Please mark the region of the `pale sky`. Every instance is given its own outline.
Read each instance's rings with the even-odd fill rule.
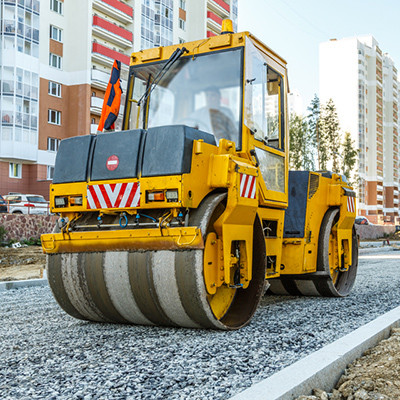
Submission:
[[[267,45],[275,51],[288,62],[289,85],[291,90],[297,89],[303,97],[304,109],[308,106],[315,93],[318,94],[319,44],[332,38],[338,39],[368,34],[372,34],[378,42],[383,53],[388,53],[394,61],[396,67],[400,72],[400,0],[272,0],[238,0],[238,31],[250,31]]]

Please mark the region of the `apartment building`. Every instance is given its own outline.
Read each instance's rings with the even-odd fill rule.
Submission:
[[[48,198],[48,189],[53,175],[55,158],[60,141],[71,136],[96,133],[106,88],[114,58],[122,62],[122,87],[125,88],[129,62],[131,52],[155,46],[164,46],[208,37],[219,34],[223,18],[231,18],[237,28],[237,0],[67,0],[0,0],[1,25],[0,40],[0,194],[11,192],[39,193]],[[118,118],[116,126],[121,127],[122,118]]]
[[[301,117],[304,117],[304,106],[303,99],[299,91],[295,89],[288,93],[288,106],[289,114],[290,118],[291,118],[297,115]]]
[[[399,220],[399,184],[398,85],[397,70],[393,61],[388,54],[383,54],[376,39],[370,35],[334,40],[320,44],[319,68],[320,72],[320,97],[322,104],[332,97],[336,106],[342,132],[350,132],[359,152],[357,169],[359,173],[358,196],[358,214],[367,216],[373,223],[393,223]]]

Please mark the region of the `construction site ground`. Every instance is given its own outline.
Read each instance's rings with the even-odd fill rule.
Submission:
[[[11,281],[20,280],[35,279],[43,277],[44,270],[46,261],[46,257],[42,250],[41,246],[22,246],[14,248],[10,247],[0,247],[0,281]]]
[[[317,400],[331,399],[335,400],[348,399],[364,399],[368,400],[377,399],[400,399],[400,330],[396,331],[390,339],[382,341],[376,348],[371,349],[361,358],[355,361],[349,366],[332,392],[327,393],[317,389],[313,395],[300,396],[302,400]],[[9,281],[35,279],[43,277],[46,259],[40,246],[24,246],[15,248],[0,247],[0,281]]]

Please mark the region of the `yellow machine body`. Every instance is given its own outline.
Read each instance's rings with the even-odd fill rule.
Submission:
[[[195,325],[233,330],[248,322],[258,303],[264,282],[257,284],[256,295],[249,300],[244,296],[240,302],[253,302],[246,315],[235,321],[230,314],[236,303],[261,273],[254,266],[256,262],[264,268],[261,275],[270,282],[277,281],[277,287],[290,287],[282,279],[286,276],[292,279],[307,276],[329,279],[335,284],[336,275],[348,272],[355,262],[353,225],[355,216],[354,193],[339,174],[326,175],[312,172],[302,175],[304,192],[301,209],[303,232],[285,233],[287,212],[291,205],[288,164],[288,114],[287,101],[288,85],[285,61],[248,32],[234,34],[228,33],[207,39],[184,44],[185,49],[178,63],[170,60],[183,45],[155,48],[132,54],[123,126],[123,131],[144,130],[150,135],[151,115],[157,116],[157,109],[151,114],[152,95],[158,101],[169,94],[165,88],[155,95],[152,87],[163,62],[187,65],[186,77],[193,73],[192,81],[196,83],[195,65],[201,57],[216,54],[226,58],[229,51],[237,50],[240,87],[229,93],[228,100],[236,101],[240,109],[238,134],[235,141],[230,137],[216,137],[215,144],[207,141],[208,136],[193,139],[191,148],[182,147],[184,162],[190,159],[190,168],[178,174],[147,174],[139,170],[136,176],[125,178],[93,179],[93,174],[79,181],[60,180],[51,185],[50,194],[51,212],[60,214],[60,220],[54,232],[42,236],[43,249],[49,256],[49,270],[59,255],[90,253],[124,252],[137,255],[149,252],[156,258],[163,252],[175,252],[174,256],[201,254],[204,295],[211,309],[209,321]],[[93,202],[92,193],[107,190],[110,200],[119,187],[137,187],[136,204],[118,206],[120,199],[105,206]],[[330,209],[332,213],[329,244],[321,244],[321,225]],[[147,89],[140,100],[135,94],[140,77],[144,81],[147,65],[149,70]],[[74,302],[74,312],[65,306],[66,311],[81,318],[103,320],[88,312],[88,317]],[[323,245],[329,247],[329,267],[322,265],[320,252]],[[272,117],[267,111],[268,101],[261,109],[256,101],[269,97],[274,113]],[[136,147],[145,163],[149,139],[146,135],[146,143]],[[98,144],[92,145],[90,166],[94,171]],[[198,94],[179,105],[183,111],[193,105]],[[214,217],[199,216],[208,201]],[[160,79],[168,82],[168,73],[174,78],[183,68],[174,74],[166,71]],[[57,261],[66,270],[72,265]],[[132,317],[135,323],[142,323],[140,318]],[[63,161],[63,169],[68,168],[68,161]],[[298,224],[295,210],[293,224]],[[184,84],[175,91],[186,90]],[[191,266],[185,265],[189,275]],[[57,284],[53,289],[57,298]],[[183,308],[191,308],[183,301]],[[183,322],[176,325],[191,326]]]

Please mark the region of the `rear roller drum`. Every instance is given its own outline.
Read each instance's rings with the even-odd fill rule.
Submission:
[[[213,296],[207,293],[204,278],[204,250],[128,252],[129,251],[94,253],[75,253],[48,255],[47,268],[49,284],[58,303],[66,312],[76,318],[92,321],[190,327],[195,328],[236,329],[246,324],[251,318],[259,302],[264,289],[265,265],[264,261],[265,247],[261,224],[257,217],[254,226],[254,233],[252,281],[247,289],[238,289],[221,286]],[[190,225],[200,227],[205,241],[208,234],[214,232],[213,224],[223,211],[226,194],[209,196],[191,216]]]
[[[356,276],[358,264],[358,242],[354,225],[352,229],[352,259],[351,265],[347,271],[340,271],[339,266],[342,262],[340,254],[340,250],[335,227],[339,218],[339,209],[331,209],[326,212],[321,225],[318,244],[317,269],[317,274],[311,275],[289,276],[287,277],[283,276],[279,279],[270,280],[271,285],[269,290],[272,294],[295,295],[304,295],[334,297],[343,297],[349,294],[354,284]]]

